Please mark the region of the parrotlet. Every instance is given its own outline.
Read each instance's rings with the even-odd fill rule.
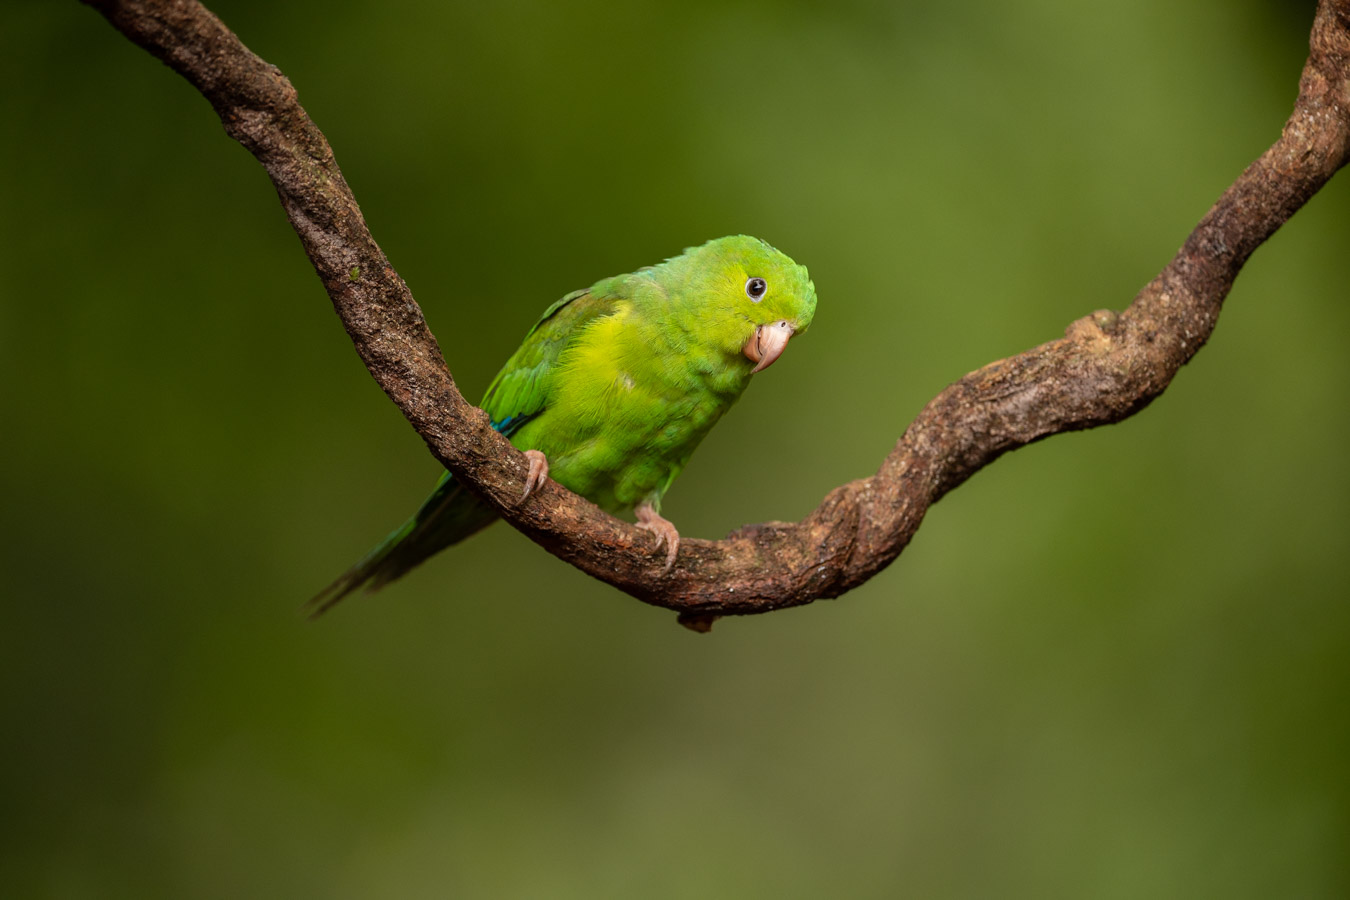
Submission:
[[[528,457],[530,466],[522,503],[549,477],[612,513],[634,511],[638,526],[654,533],[667,571],[678,557],[680,538],[677,528],[660,515],[661,500],[706,434],[742,394],[752,377],[777,361],[792,338],[808,330],[816,307],[816,291],[806,269],[759,238],[737,235],[715,239],[654,266],[600,280],[588,288],[569,293],[548,307],[491,383],[481,404],[494,426]],[[441,550],[476,533],[498,517],[492,508],[446,472],[416,514],[310,602],[316,616],[362,585],[373,591],[395,580]]]

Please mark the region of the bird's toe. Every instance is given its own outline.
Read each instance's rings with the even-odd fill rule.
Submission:
[[[669,572],[673,567],[679,553],[680,536],[676,527],[670,521],[663,518],[648,504],[643,504],[637,508],[638,527],[651,532],[657,537],[655,549],[659,551],[664,546],[667,552],[663,572]]]
[[[540,487],[548,477],[549,467],[547,458],[543,452],[532,449],[523,452],[529,461],[529,468],[520,502],[524,502]]]

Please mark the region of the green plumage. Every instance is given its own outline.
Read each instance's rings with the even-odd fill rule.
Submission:
[[[774,327],[785,335],[764,366],[776,358],[788,336],[806,331],[815,310],[815,292],[806,269],[755,237],[733,236],[711,241],[656,266],[602,280],[587,289],[568,294],[548,308],[490,385],[481,406],[517,449],[543,452],[554,480],[613,513],[641,507],[655,517],[662,497],[709,429],[741,394]],[[416,515],[312,601],[319,613],[364,584],[373,590],[397,578],[443,548],[477,532],[497,518],[494,512],[446,473]]]

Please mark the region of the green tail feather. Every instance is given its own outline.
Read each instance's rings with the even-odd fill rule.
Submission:
[[[414,516],[393,532],[360,561],[307,603],[311,619],[319,616],[345,597],[363,586],[372,592],[397,579],[437,552],[478,532],[498,517],[493,510],[461,485],[447,472]]]

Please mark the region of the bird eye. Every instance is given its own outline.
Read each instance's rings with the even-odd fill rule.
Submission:
[[[762,277],[751,277],[746,282],[745,289],[747,296],[754,302],[758,303],[763,297],[767,290],[767,282]]]

